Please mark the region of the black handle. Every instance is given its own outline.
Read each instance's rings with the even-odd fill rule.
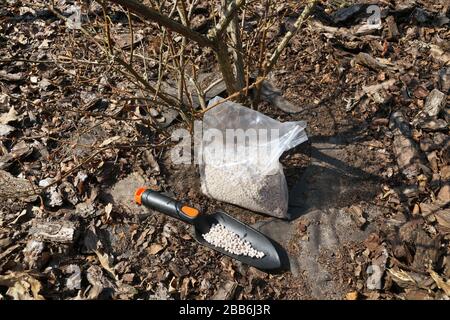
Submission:
[[[188,223],[193,224],[199,214],[198,210],[173,199],[162,194],[158,192],[148,189],[143,190],[139,188],[136,192],[136,201],[141,204],[148,207],[156,210],[160,212]]]

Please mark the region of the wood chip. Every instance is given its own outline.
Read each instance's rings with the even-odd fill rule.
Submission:
[[[36,220],[30,230],[29,233],[32,237],[39,240],[46,241],[65,243],[73,243],[76,237],[77,233],[77,225],[73,222],[65,220],[53,221],[48,221]]]

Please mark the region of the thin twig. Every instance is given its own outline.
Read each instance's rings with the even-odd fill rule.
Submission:
[[[261,83],[266,79],[263,77],[258,79],[254,83],[228,96],[228,97],[221,100],[208,107],[200,112],[199,113],[199,114],[203,114],[208,111],[217,106],[225,102],[233,99],[237,97],[241,94],[253,88]]]
[[[230,4],[228,5],[226,10],[223,16],[220,20],[217,25],[212,28],[208,33],[208,36],[216,41],[220,39],[228,27],[228,26],[233,19],[239,9],[240,8],[244,5],[246,0],[235,0],[237,1],[232,0]]]
[[[318,0],[311,0],[306,6],[303,11],[294,24],[294,31],[288,31],[283,38],[271,56],[269,60],[265,65],[263,75],[266,77],[272,70],[279,58],[281,54],[287,46],[290,41],[294,36],[301,28],[303,24],[303,22],[307,19]],[[260,97],[262,88],[262,83],[257,86],[254,101],[256,105],[259,101]]]
[[[108,50],[111,55],[113,53],[112,44],[111,35],[110,31],[109,18],[106,12],[106,6],[104,2],[105,1],[101,1],[102,11],[103,11],[104,23],[104,30],[106,37],[106,41]]]
[[[178,81],[177,86],[177,97],[181,102],[183,98],[183,90],[184,86],[183,85],[184,81],[185,69],[185,51],[187,43],[187,38],[183,36],[182,40],[179,57]],[[177,8],[181,21],[186,27],[190,28],[190,23],[187,16],[186,8],[184,0],[179,0],[178,3]]]
[[[130,32],[131,41],[130,52],[129,64],[132,66],[133,61],[134,49],[134,32],[132,24],[132,20],[130,11],[127,8],[127,14],[129,26]]]
[[[80,27],[80,31],[88,37],[92,41],[106,54],[115,62],[126,69],[132,76],[152,94],[156,94],[156,90],[144,79],[125,61],[119,57],[115,55],[110,56],[107,50],[84,28]],[[157,96],[171,107],[181,109],[182,107],[181,102],[178,101],[171,98],[166,94],[160,92]],[[67,18],[60,14],[58,10],[48,5],[48,9],[54,13],[57,17],[67,22]]]
[[[153,21],[190,39],[196,42],[201,46],[206,47],[213,47],[215,46],[214,42],[209,39],[201,34],[188,28],[182,24],[168,17],[163,15],[157,11],[141,3],[136,0],[109,0],[110,2],[121,5],[126,8],[133,12],[139,16]]]
[[[192,74],[193,74],[191,78],[188,74],[187,76],[194,86],[195,90],[196,90],[200,106],[201,106],[202,110],[206,109],[205,93],[198,82],[198,76],[194,66],[191,68],[193,69]],[[222,81],[222,79],[218,79],[221,81]]]
[[[312,10],[317,2],[317,0],[310,0],[303,11],[294,24],[294,30],[287,32],[273,53],[268,62],[265,68],[265,75],[269,74],[272,69],[278,60],[280,56],[283,51],[287,46],[289,42],[292,38],[300,29],[303,23],[310,14]]]

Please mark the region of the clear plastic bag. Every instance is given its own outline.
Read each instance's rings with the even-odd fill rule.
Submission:
[[[251,109],[236,103],[226,101],[206,112],[203,119],[203,137],[201,147],[201,157],[200,169],[202,190],[204,194],[220,201],[227,202],[258,212],[281,218],[286,218],[288,203],[288,190],[282,166],[279,161],[279,157],[286,151],[307,140],[305,129],[307,124],[303,121],[282,123]],[[223,98],[216,97],[210,101],[208,105],[212,105]]]

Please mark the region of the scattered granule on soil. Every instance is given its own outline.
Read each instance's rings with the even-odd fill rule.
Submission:
[[[210,228],[209,232],[202,235],[205,240],[209,243],[217,247],[223,248],[226,251],[235,255],[243,255],[248,256],[252,258],[260,258],[264,257],[264,253],[253,248],[249,242],[240,238],[237,234],[220,224],[216,224]]]

